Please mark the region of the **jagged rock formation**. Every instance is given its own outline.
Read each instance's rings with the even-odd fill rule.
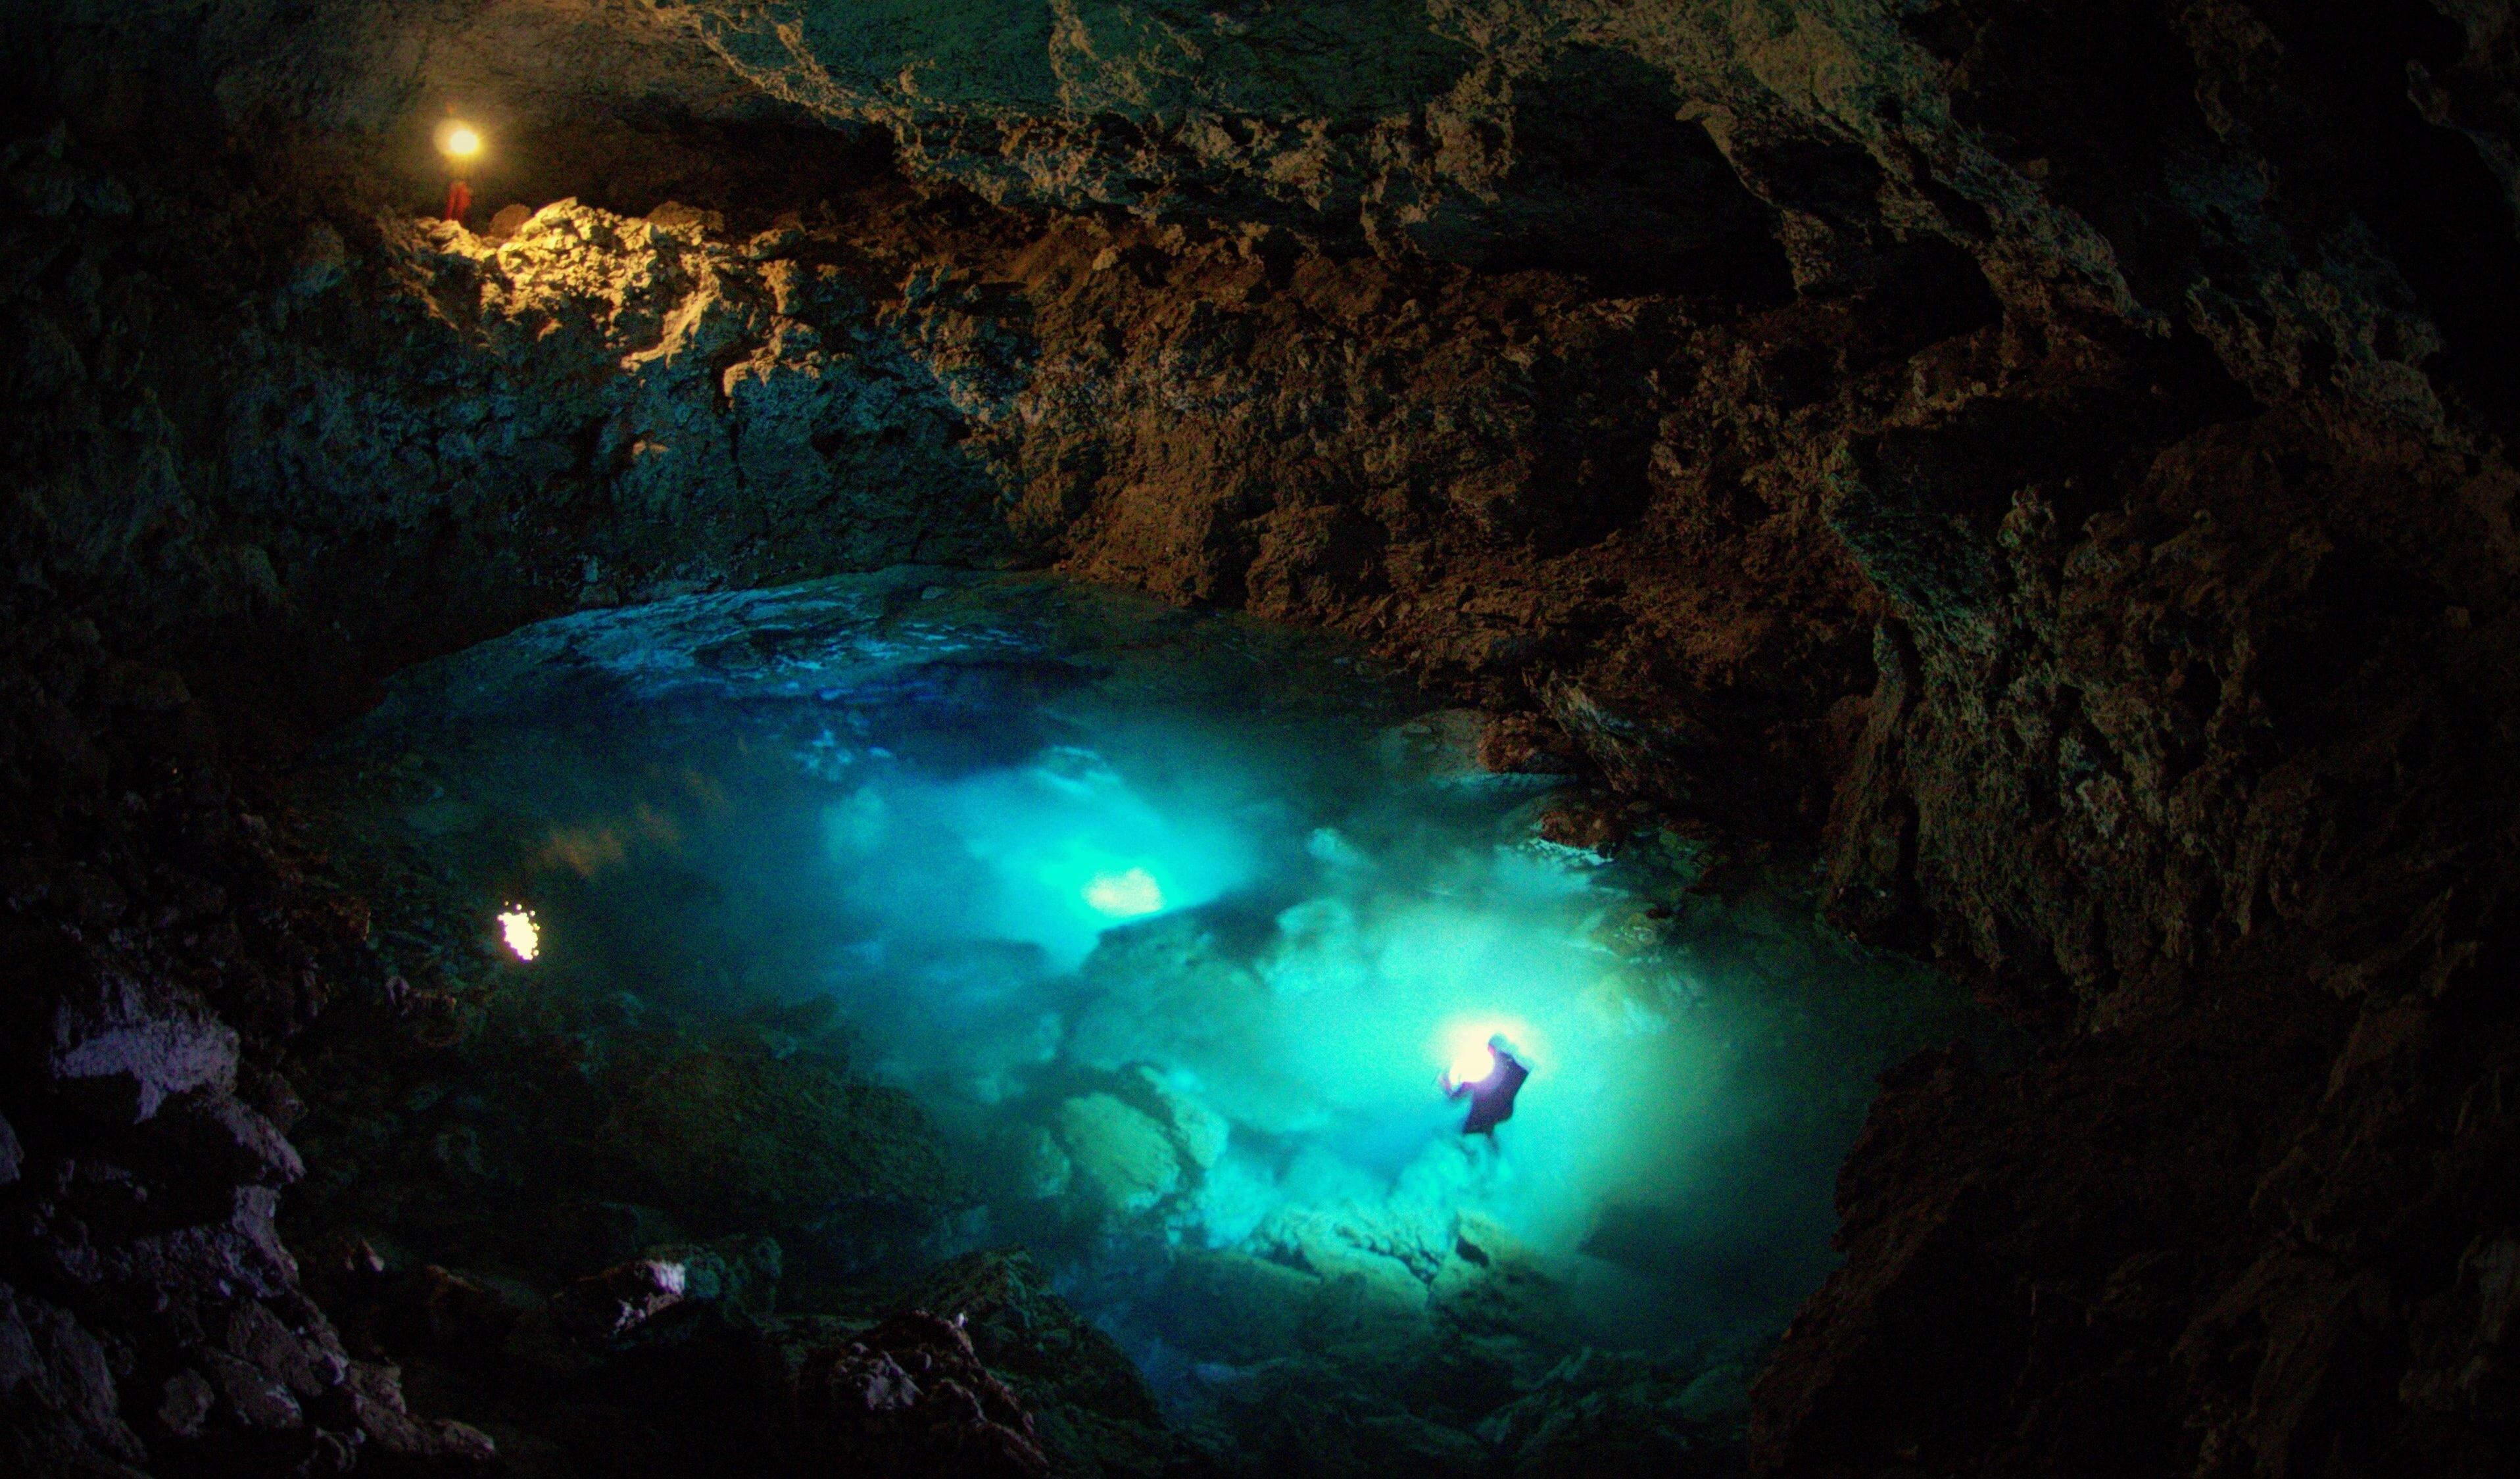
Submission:
[[[2023,1075],[1926,1061],[1893,1080],[1843,1186],[1850,1255],[1757,1389],[1759,1460],[1778,1472],[2492,1472],[2508,1461],[2512,1120],[2513,538],[2514,20],[2501,3],[1897,3],[873,7],[789,5],[310,6],[11,8],[2,295],[10,302],[6,991],[1,1361],[12,1458],[133,1465],[213,1442],[453,1452],[464,1432],[414,1425],[380,1367],[341,1356],[271,1231],[294,1159],[271,1054],[347,969],[359,924],[302,886],[235,762],[341,715],[377,674],[554,609],[905,560],[1039,564],[1351,631],[1488,706],[1533,713],[1612,788],[1753,836],[1825,829],[1833,917],[1868,936],[1931,949],[2073,1029]],[[427,125],[451,98],[477,109],[514,161],[483,193],[540,208],[504,241],[428,222]]]
[[[305,1170],[283,1131],[294,1101],[261,1051],[312,1016],[363,923],[298,883],[296,863],[221,775],[207,721],[174,674],[107,656],[93,625],[13,601],[6,635],[9,659],[8,917],[0,947],[7,962],[8,1153],[0,1162],[10,1227],[0,1328],[0,1459],[23,1473],[134,1473],[171,1441],[248,1472],[346,1464],[357,1453],[423,1462],[486,1456],[488,1442],[466,1424],[410,1415],[393,1366],[350,1355],[323,1311],[298,1289],[298,1269],[274,1225],[282,1190]]]

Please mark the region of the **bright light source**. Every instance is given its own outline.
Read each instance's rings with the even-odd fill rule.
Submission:
[[[1532,1039],[1529,1024],[1517,1018],[1480,1017],[1459,1019],[1447,1025],[1439,1035],[1437,1045],[1441,1060],[1448,1064],[1451,1077],[1456,1084],[1482,1082],[1492,1075],[1498,1065],[1489,1046],[1493,1037],[1503,1037],[1519,1059],[1528,1065],[1531,1059],[1525,1054]]]
[[[459,121],[449,120],[440,126],[437,135],[437,147],[451,158],[457,160],[468,160],[479,155],[483,147],[483,138],[474,127]]]
[[[504,943],[521,962],[532,962],[540,952],[539,927],[530,911],[520,907],[513,907],[497,916]]]
[[[1130,918],[1160,912],[1165,906],[1163,892],[1157,880],[1144,868],[1133,868],[1124,872],[1098,875],[1085,888],[1084,897],[1088,905],[1100,914],[1114,918]]]

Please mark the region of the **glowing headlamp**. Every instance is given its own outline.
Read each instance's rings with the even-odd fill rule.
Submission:
[[[1436,1046],[1442,1061],[1447,1062],[1450,1081],[1457,1085],[1480,1085],[1498,1072],[1501,1052],[1514,1053],[1528,1065],[1530,1059],[1522,1054],[1532,1039],[1529,1024],[1518,1018],[1482,1017],[1458,1020],[1440,1031]]]
[[[471,161],[480,154],[484,145],[483,137],[475,127],[450,117],[439,125],[436,132],[436,147],[452,160],[459,162]]]

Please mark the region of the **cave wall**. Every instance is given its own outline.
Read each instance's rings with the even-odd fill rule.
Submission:
[[[1822,837],[1830,917],[1868,938],[1929,952],[2072,1030],[2027,1074],[1923,1061],[1892,1081],[1841,1188],[1850,1264],[1809,1307],[1758,1395],[1760,1460],[1782,1472],[2489,1470],[2504,1452],[2512,1235],[2509,1005],[2513,612],[2514,22],[2500,3],[1261,5],[215,4],[180,12],[97,2],[0,11],[14,71],[6,202],[14,707],[12,836],[22,836],[11,990],[28,1089],[9,1091],[23,1165],[59,1179],[98,1110],[66,1108],[87,1080],[157,1085],[108,1115],[158,1123],[153,1092],[268,1115],[252,1053],[313,1008],[330,923],[221,775],[346,712],[391,668],[555,610],[906,560],[1040,565],[1351,632],[1475,702],[1546,715],[1613,788],[1746,837]],[[88,1276],[16,1253],[9,1278],[130,1348],[83,1413],[202,1337],[119,1335],[134,1273]],[[436,224],[428,125],[459,102],[497,141],[473,226],[513,200],[539,212],[497,241]],[[63,979],[124,1029],[177,1021],[199,1047],[141,1061],[89,1047]],[[201,938],[243,887],[289,903],[205,972]],[[216,1020],[247,1026],[238,1075]]]

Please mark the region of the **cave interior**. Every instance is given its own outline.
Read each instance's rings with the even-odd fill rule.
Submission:
[[[2496,1476],[2520,1468],[2520,15],[2507,0],[0,0],[0,1471],[31,1475],[1041,1475]]]

